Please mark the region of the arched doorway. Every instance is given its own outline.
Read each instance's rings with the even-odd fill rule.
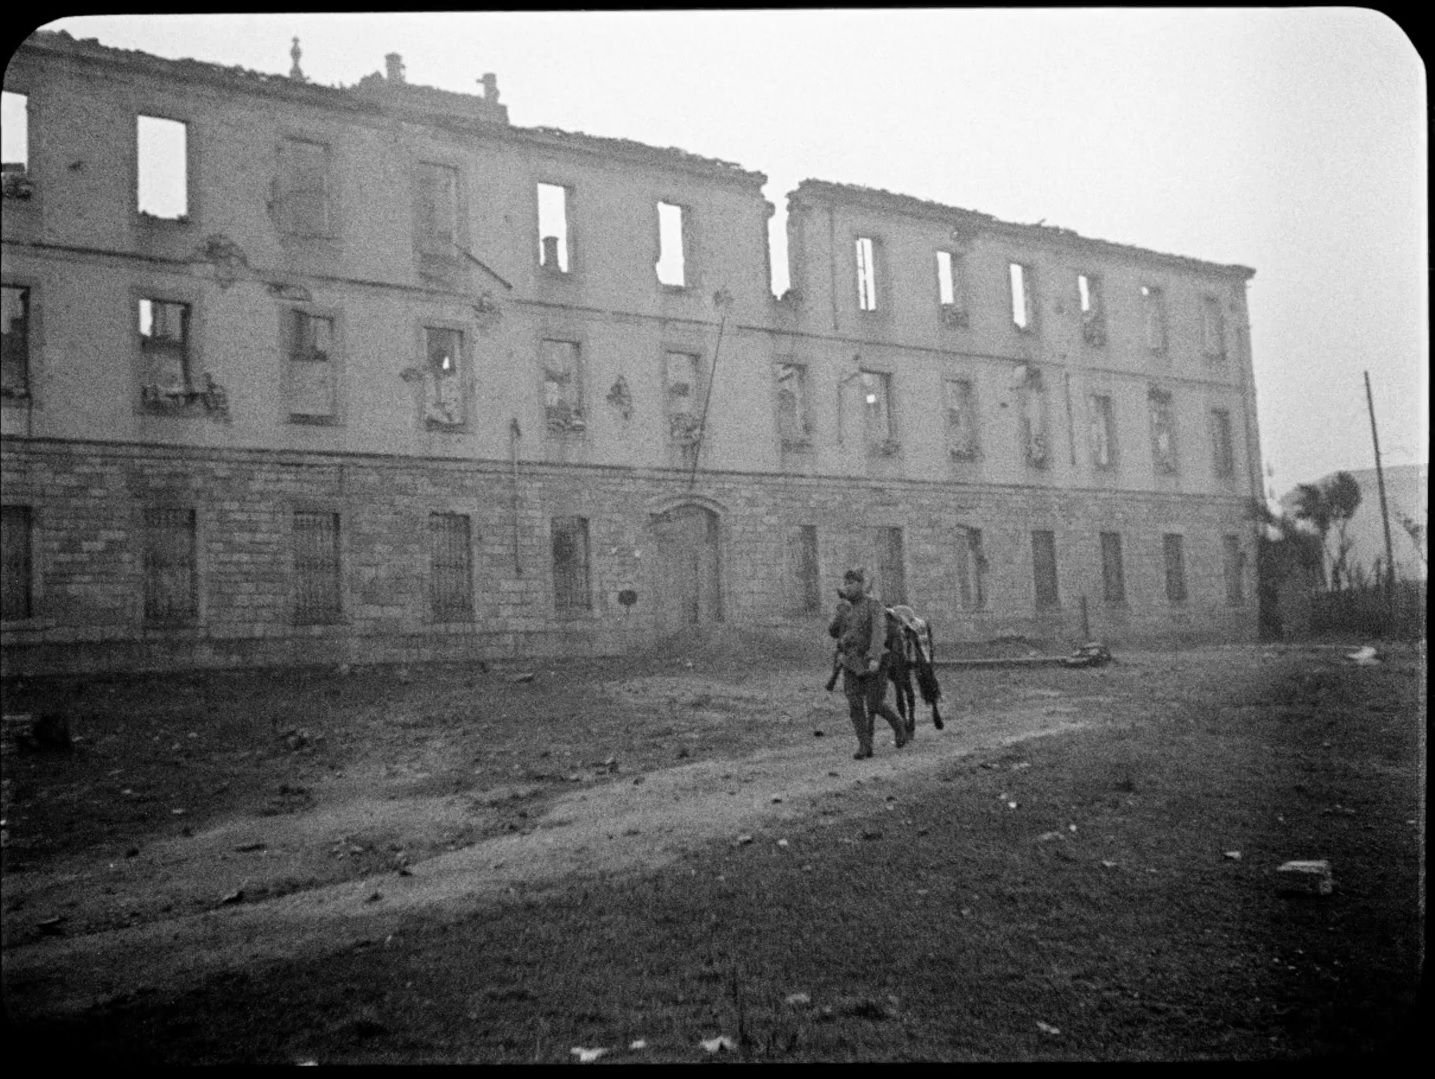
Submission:
[[[654,582],[656,619],[659,630],[669,631],[721,621],[723,617],[721,587],[719,520],[715,512],[701,505],[686,503],[651,516],[650,523],[655,545]]]

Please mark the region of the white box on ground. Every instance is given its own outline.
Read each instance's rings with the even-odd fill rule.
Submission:
[[[1295,860],[1286,862],[1277,868],[1280,890],[1299,894],[1328,895],[1334,889],[1329,861],[1324,860]]]

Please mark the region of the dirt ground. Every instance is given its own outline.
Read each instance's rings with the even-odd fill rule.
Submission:
[[[825,693],[826,651],[728,635],[625,659],[497,668],[399,667],[33,681],[5,686],[5,713],[65,711],[78,741],[72,752],[7,755],[3,919],[6,1018],[26,1029],[90,1029],[131,1008],[205,1015],[199,1000],[229,979],[386,949],[424,925],[432,932],[583,902],[566,916],[606,924],[595,890],[705,874],[697,867],[717,849],[725,860],[757,849],[783,856],[806,835],[807,880],[822,871],[819,852],[906,834],[920,850],[935,828],[920,822],[923,798],[962,772],[996,784],[997,829],[1042,800],[1073,805],[1036,838],[1042,849],[1064,852],[1086,837],[1074,792],[1094,777],[1075,771],[1040,792],[1030,789],[1032,755],[1097,744],[1105,754],[1103,811],[1119,814],[1136,786],[1143,738],[1201,702],[1246,738],[1261,724],[1302,730],[1298,770],[1331,746],[1322,711],[1338,702],[1346,722],[1401,727],[1403,750],[1372,770],[1330,764],[1336,778],[1377,785],[1423,767],[1423,714],[1424,650],[1396,648],[1379,668],[1351,669],[1338,649],[1215,648],[1124,655],[1110,668],[943,671],[948,729],[936,732],[923,711],[916,743],[899,752],[879,729],[877,758],[858,763],[841,695]],[[304,1025],[283,1049],[257,1050],[251,1039],[187,1056],[183,1038],[125,1047],[135,1060],[291,1060]],[[541,1035],[532,1057],[502,1048],[377,1053],[363,1037],[347,1053],[325,1045],[326,1060],[545,1059]],[[788,1031],[791,1059],[846,1059],[849,1051]],[[1363,814],[1358,791],[1323,806],[1327,826]],[[1300,696],[1301,678],[1357,679],[1343,693]],[[1278,784],[1257,781],[1240,794],[1242,805],[1270,801]],[[1416,811],[1374,826],[1413,839]],[[1242,858],[1202,849],[1201,866],[1239,867]],[[1114,868],[1132,861],[1132,849],[1090,862]],[[934,1057],[962,1059],[989,1053],[949,1046]],[[902,1059],[868,1044],[853,1059]],[[834,825],[864,822],[854,838],[833,838]],[[997,1060],[1029,1056],[995,1040]],[[1183,857],[1194,856],[1174,828],[1166,837]],[[632,913],[615,893],[614,926]],[[565,1059],[566,1046],[550,1045],[546,1059]]]

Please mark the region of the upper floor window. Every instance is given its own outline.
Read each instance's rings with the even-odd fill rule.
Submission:
[[[878,288],[876,258],[877,254],[877,243],[873,238],[864,236],[856,238],[855,245],[856,268],[859,311],[876,311],[878,306]]]
[[[30,313],[31,291],[28,287],[5,285],[3,289],[3,306],[0,310],[0,396],[18,398],[29,397],[30,375]]]
[[[29,169],[28,96],[4,90],[0,105],[0,174],[3,178],[3,197],[7,199],[29,200],[33,193],[32,180]]]
[[[811,437],[808,395],[808,371],[806,365],[784,361],[776,366],[778,424],[780,437],[784,446],[805,445]]]
[[[1174,408],[1170,392],[1152,389],[1149,395],[1153,457],[1156,470],[1161,473],[1174,474],[1178,468]]]
[[[1108,395],[1093,395],[1090,399],[1091,408],[1090,421],[1092,462],[1097,468],[1104,469],[1114,468],[1116,463],[1116,435],[1114,406],[1113,399]]]
[[[137,119],[137,208],[143,214],[162,219],[187,220],[188,209],[187,126],[183,122],[141,115]]]
[[[454,328],[429,326],[424,328],[424,338],[426,358],[425,377],[425,420],[430,424],[441,426],[458,426],[464,422],[466,414],[462,372],[463,350],[463,332]]]
[[[1149,349],[1156,351],[1166,350],[1167,344],[1167,318],[1164,291],[1159,287],[1145,285],[1141,286],[1145,327],[1146,344]]]
[[[450,257],[454,255],[458,239],[459,200],[459,183],[458,170],[446,165],[424,162],[419,165],[419,191],[417,245],[421,253]]]
[[[1213,469],[1216,476],[1226,478],[1234,476],[1234,459],[1232,429],[1230,413],[1227,409],[1212,409],[1211,414],[1211,429],[1213,460]]]
[[[549,272],[566,273],[570,271],[572,259],[572,242],[569,224],[569,213],[572,193],[569,187],[539,182],[537,189],[539,240],[539,265]]]
[[[286,312],[288,367],[286,393],[290,418],[297,421],[318,421],[335,417],[337,410],[337,390],[336,357],[334,353],[334,321],[332,317],[315,314],[299,309],[291,309]]]
[[[863,397],[864,431],[866,443],[869,450],[883,454],[893,453],[897,447],[897,435],[891,400],[892,375],[886,373],[863,370],[860,374]]]
[[[1077,278],[1081,323],[1083,339],[1087,344],[1099,347],[1106,343],[1105,313],[1102,291],[1102,281],[1099,275],[1080,273]]]
[[[163,397],[183,397],[195,391],[190,342],[191,304],[145,298],[138,301],[139,330],[145,363],[143,383],[146,390]]]
[[[969,318],[966,297],[966,272],[964,258],[949,251],[939,250],[936,254],[937,278],[939,303],[943,319],[949,325],[966,327]]]
[[[700,355],[673,351],[665,354],[665,397],[671,439],[681,447],[688,448],[696,444],[701,425],[702,395],[702,364]]]
[[[1017,387],[1019,410],[1019,429],[1022,455],[1028,465],[1042,470],[1050,466],[1051,459],[1050,424],[1050,409],[1044,380],[1040,368],[1033,366],[1026,366]]]
[[[541,344],[544,387],[545,421],[548,430],[559,433],[584,431],[586,424],[579,343],[557,340],[543,340]]]
[[[676,204],[660,201],[657,205],[659,234],[659,257],[655,267],[659,282],[670,287],[687,287],[687,226],[685,208]]]
[[[1033,273],[1028,265],[1012,261],[1009,265],[1010,307],[1012,322],[1017,329],[1028,332],[1035,330],[1036,314]]]
[[[1201,319],[1202,351],[1205,356],[1212,359],[1220,359],[1225,357],[1225,337],[1223,312],[1219,298],[1211,295],[1202,296]]]
[[[280,173],[277,185],[276,211],[281,230],[288,235],[298,237],[323,237],[331,235],[333,223],[329,147],[323,143],[297,138],[285,138],[280,145]]]
[[[977,408],[973,383],[968,379],[946,379],[943,383],[944,402],[946,413],[946,426],[949,455],[956,460],[972,460],[978,456],[979,448],[977,425]]]

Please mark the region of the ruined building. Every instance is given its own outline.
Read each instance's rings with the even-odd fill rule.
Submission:
[[[471,96],[410,84],[399,59],[347,89],[278,76],[151,56],[37,31],[5,69],[6,106],[24,127],[23,158],[3,165],[3,670],[7,672],[617,652],[693,624],[725,623],[819,636],[842,568],[859,561],[874,568],[884,599],[917,604],[948,642],[1018,634],[1066,645],[1088,632],[1116,643],[1174,635],[1241,637],[1255,634],[1253,534],[1244,507],[1261,489],[1245,287],[1253,271],[1096,240],[876,190],[808,180],[788,196],[791,290],[771,294],[764,175],[726,162],[622,140],[511,125],[492,75]]]

